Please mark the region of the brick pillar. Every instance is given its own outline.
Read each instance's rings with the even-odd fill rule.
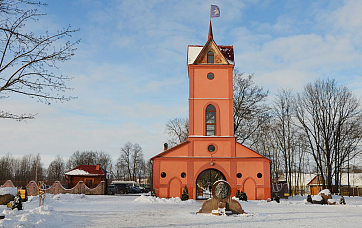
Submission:
[[[54,195],[57,195],[59,191],[59,187],[60,183],[61,182],[57,181],[56,180],[55,184],[54,188],[55,186]]]

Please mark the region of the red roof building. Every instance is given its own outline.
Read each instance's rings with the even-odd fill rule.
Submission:
[[[79,181],[83,181],[89,188],[93,188],[100,184],[101,181],[106,181],[106,174],[107,172],[98,164],[96,165],[80,165],[69,171],[65,173],[65,175],[68,181],[68,188],[73,188]]]

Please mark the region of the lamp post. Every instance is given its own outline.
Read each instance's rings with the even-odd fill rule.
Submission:
[[[350,185],[349,170],[349,152],[348,154],[348,161],[347,165],[348,177],[348,194],[350,198]]]

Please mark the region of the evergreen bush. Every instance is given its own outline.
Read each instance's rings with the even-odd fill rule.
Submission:
[[[184,201],[189,199],[188,190],[186,185],[185,187],[182,194],[181,200],[183,200]]]

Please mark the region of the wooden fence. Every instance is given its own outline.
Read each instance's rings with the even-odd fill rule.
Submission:
[[[362,196],[362,188],[360,187],[349,187],[351,188],[345,187],[341,187],[340,192],[341,195],[346,196]]]

